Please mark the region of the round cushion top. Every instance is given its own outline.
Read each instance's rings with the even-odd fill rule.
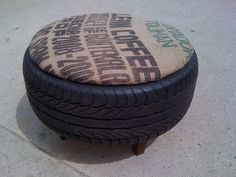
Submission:
[[[172,26],[155,21],[148,21],[142,20],[129,14],[102,13],[100,14],[92,14],[75,16],[58,20],[46,26],[35,34],[29,46],[29,50],[32,61],[43,71],[63,79],[81,83],[88,83],[102,85],[130,85],[157,81],[181,69],[189,60],[193,54],[194,50],[186,37],[179,31]]]

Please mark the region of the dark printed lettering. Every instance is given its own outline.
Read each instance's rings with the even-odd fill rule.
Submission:
[[[84,49],[85,48],[79,46],[82,46],[82,43],[80,43],[79,35],[71,35],[69,36],[56,37],[52,39],[52,43],[55,55],[62,55],[75,52],[83,51]]]
[[[134,47],[130,48],[122,48],[121,51],[129,51],[133,53],[135,55],[149,55],[150,53],[148,49],[143,47],[139,47],[137,48]]]
[[[152,57],[154,56],[148,55],[144,56],[127,56],[126,58],[129,63],[131,67],[136,67],[134,68],[141,67],[150,67],[157,66],[157,64],[154,58]]]
[[[145,82],[151,81],[152,79],[156,80],[160,80],[160,75],[159,68],[157,67],[154,67],[150,68],[132,68],[133,74],[134,74],[134,78],[136,83]]]
[[[99,76],[102,84],[108,84],[113,82],[118,83],[122,83],[127,82],[131,79],[128,73],[125,73],[127,68],[125,65],[125,63],[117,50],[111,41],[108,34],[104,33],[102,34],[89,34],[84,36],[87,45],[91,56],[93,59],[96,65]],[[119,74],[120,71],[123,71],[123,73]]]
[[[75,34],[79,34],[83,23],[86,17],[86,15],[81,15],[83,16],[76,16],[73,20],[69,25],[66,31],[66,34],[69,35]]]
[[[36,39],[37,37],[47,35],[49,33],[53,26],[49,25],[45,27],[39,31],[34,35],[32,40]]]
[[[61,60],[57,62],[59,67],[61,68],[60,73],[62,76],[68,79],[71,79],[76,80],[82,82],[86,82],[84,81],[90,82],[93,76],[94,76],[94,72],[90,69],[92,65],[88,60],[88,57],[84,56],[81,56],[76,59],[68,60]]]
[[[132,18],[131,15],[127,14],[114,14],[113,12],[110,23],[110,28],[118,28],[131,27],[131,22]]]
[[[39,64],[44,61],[48,59],[49,59],[49,55],[47,54],[49,54],[47,44],[47,40],[48,38],[46,37],[44,37],[40,39],[31,44],[29,49],[31,54],[32,59],[33,59],[36,64]]]
[[[50,64],[46,66],[42,69],[45,71],[52,74],[55,74],[55,72],[53,68],[52,69],[52,64]]]
[[[116,44],[121,45],[120,48],[121,51],[126,53],[124,53],[133,73],[134,79],[136,83],[143,82],[147,82],[152,80],[156,80],[160,79],[160,72],[155,59],[154,58],[151,54],[149,50],[144,46],[143,42],[139,39],[134,30],[124,29],[121,29],[117,30],[112,30],[111,33],[114,37],[114,39],[116,42]],[[129,55],[127,56],[127,51]]]
[[[106,85],[111,84],[118,84],[125,83],[129,82],[130,78],[130,76],[126,73],[111,73],[113,74],[109,74],[103,75],[101,77],[101,83]]]

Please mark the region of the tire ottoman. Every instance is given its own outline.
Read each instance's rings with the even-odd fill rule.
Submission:
[[[63,138],[68,137],[91,143],[122,145],[133,145],[135,155],[143,153],[147,140],[158,136],[168,131],[180,121],[189,108],[193,95],[198,72],[198,63],[196,53],[186,37],[179,31],[172,26],[155,21],[145,21],[127,14],[103,13],[74,16],[56,21],[46,26],[36,33],[25,53],[23,65],[24,78],[28,97],[34,111],[40,120],[47,126],[56,132]]]

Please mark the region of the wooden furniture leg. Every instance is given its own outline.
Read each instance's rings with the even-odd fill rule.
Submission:
[[[146,143],[148,142],[145,141],[143,142],[141,142],[137,144],[133,145],[133,151],[135,155],[140,155],[144,153],[146,147]]]

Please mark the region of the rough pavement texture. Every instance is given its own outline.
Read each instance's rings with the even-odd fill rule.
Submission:
[[[236,67],[236,49],[236,2],[232,0],[206,0],[192,1],[182,0],[178,1],[164,0],[155,1],[122,0],[117,1],[109,0],[51,1],[1,0],[0,5],[0,69],[1,73],[0,82],[0,176],[8,177],[13,176],[21,177],[30,176],[62,176],[125,177],[154,177],[158,176],[163,177],[201,176],[218,177],[236,177],[236,92]],[[71,140],[61,141],[57,135],[43,126],[32,111],[25,94],[22,72],[22,59],[26,48],[35,32],[45,25],[57,19],[74,15],[94,12],[108,12],[129,13],[149,19],[156,19],[174,25],[188,37],[194,46],[199,58],[199,77],[192,105],[183,120],[173,129],[152,142],[146,150],[145,154],[137,157],[132,155],[131,148],[127,147],[92,146]]]

